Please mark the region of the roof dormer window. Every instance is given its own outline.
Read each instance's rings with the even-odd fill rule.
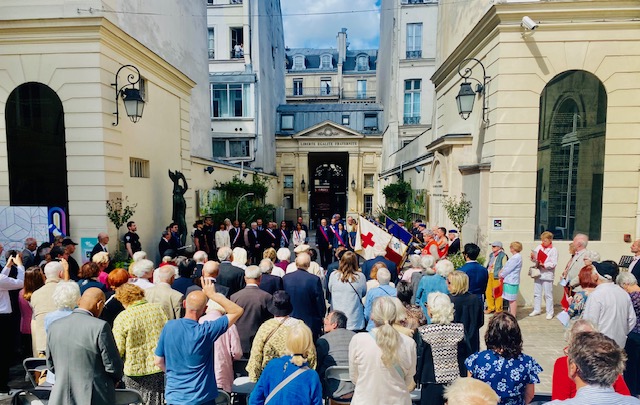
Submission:
[[[359,71],[365,71],[369,70],[369,57],[366,55],[359,55],[357,58],[357,64],[356,69]]]
[[[305,68],[305,57],[302,55],[295,55],[293,61],[293,70],[304,70]]]
[[[321,62],[320,69],[331,69],[333,68],[332,61],[332,56],[329,54],[325,54],[321,56]]]

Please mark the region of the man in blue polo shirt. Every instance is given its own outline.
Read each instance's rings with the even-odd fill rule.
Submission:
[[[210,279],[202,278],[202,291],[194,291],[189,294],[183,304],[186,311],[184,318],[169,321],[163,328],[155,353],[155,364],[166,372],[166,378],[165,397],[167,404],[174,405],[188,404],[199,405],[214,405],[218,392],[215,378],[213,360],[213,345],[216,339],[226,331],[243,314],[243,309],[221,294],[216,293],[215,286]],[[198,320],[204,313],[208,299],[217,303],[225,310],[226,315],[215,320],[199,324]]]

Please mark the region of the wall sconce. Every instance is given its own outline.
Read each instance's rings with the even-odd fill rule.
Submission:
[[[209,172],[207,173],[212,174],[214,171],[215,170],[213,166],[206,166],[208,167],[204,168],[204,172]]]
[[[350,184],[351,185],[351,189],[355,191],[356,189],[356,183],[354,178],[352,176],[352,180]]]
[[[300,185],[303,192],[305,191],[306,185],[304,178],[304,176],[302,176],[302,179]]]
[[[137,123],[141,119],[143,112],[145,101],[141,98],[140,89],[135,87],[136,84],[140,83],[141,78],[139,70],[134,65],[123,65],[116,73],[115,78],[115,82],[111,85],[115,87],[116,93],[115,97],[116,103],[116,111],[113,113],[116,117],[116,121],[111,125],[117,126],[119,122],[119,107],[118,98],[122,97],[127,115],[133,123]],[[118,76],[123,68],[129,68],[135,71],[127,75],[127,83],[120,88],[118,86]]]
[[[488,111],[488,107],[486,103],[486,86],[487,80],[491,77],[486,75],[486,71],[484,66],[478,59],[472,58],[468,58],[461,62],[458,69],[458,74],[465,80],[461,83],[459,92],[456,99],[458,110],[461,117],[466,120],[471,115],[476,94],[482,95],[482,119],[484,123],[489,123],[487,116]],[[462,73],[462,65],[471,61],[475,61],[482,69],[483,73],[482,82],[472,77],[473,68],[464,68],[464,73]],[[475,92],[472,88],[469,79],[477,82]]]

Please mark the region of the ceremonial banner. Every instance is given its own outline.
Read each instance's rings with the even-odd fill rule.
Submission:
[[[358,224],[358,230],[356,234],[356,239],[354,249],[355,252],[367,260],[376,257],[375,252],[378,250],[385,251],[391,240],[392,236],[382,229],[373,224],[363,217],[359,215]]]
[[[396,237],[393,235],[391,241],[387,247],[386,252],[387,250],[386,258],[394,262],[398,267],[404,260],[405,256],[408,246]]]
[[[385,226],[388,232],[395,237],[401,241],[405,244],[409,244],[413,237],[411,233],[402,227],[397,223],[391,219],[387,217],[386,220]]]

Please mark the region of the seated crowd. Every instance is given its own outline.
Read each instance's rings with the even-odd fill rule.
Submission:
[[[215,261],[199,250],[191,258],[165,256],[158,266],[138,251],[128,269],[111,269],[107,252],[98,252],[92,261],[79,266],[76,281],[70,279],[68,265],[64,259],[25,269],[19,252],[10,252],[0,278],[0,308],[13,305],[12,291],[19,291],[19,322],[0,312],[0,327],[21,332],[24,343],[14,342],[3,332],[3,343],[20,345],[25,356],[46,357],[52,404],[114,404],[116,386],[139,390],[146,404],[214,404],[219,391],[233,392],[235,378],[246,374],[249,404],[322,404],[325,398],[355,404],[410,404],[418,399],[420,404],[528,404],[533,400],[542,367],[523,351],[523,339],[515,312],[522,265],[522,243],[512,242],[506,255],[501,242],[493,242],[486,267],[477,261],[481,248],[469,242],[461,250],[466,263],[457,270],[447,258],[450,242],[445,228],[430,230],[418,225],[426,247],[410,257],[402,270],[384,258],[383,250],[362,264],[349,246],[340,246],[320,265],[315,261],[316,251],[299,237],[293,256],[288,246],[264,249],[262,259],[241,247],[219,246]],[[583,234],[572,243],[577,247],[563,274],[567,316],[577,319],[571,324],[565,355],[554,364],[552,403],[606,404],[639,404],[640,340],[636,318],[640,313],[640,289],[633,272],[621,272],[614,261],[602,261],[587,248]],[[553,300],[548,294],[558,260],[551,234],[543,233],[542,242],[531,254],[534,283],[534,310],[529,316],[541,314],[541,299],[545,295],[547,320],[554,317]],[[482,351],[480,345],[480,329],[489,316]],[[5,374],[11,360],[5,357],[1,372]],[[2,374],[0,384],[8,384],[8,375]],[[344,239],[349,240],[352,228],[348,226]],[[508,300],[508,311],[503,311],[503,299]]]

